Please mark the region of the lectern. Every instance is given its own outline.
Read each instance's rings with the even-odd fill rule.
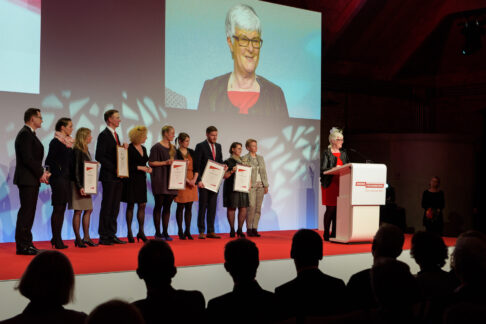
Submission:
[[[343,243],[358,242],[367,242],[372,240],[379,226],[380,205],[384,205],[386,198],[386,179],[387,169],[385,164],[379,164],[350,163],[332,170],[325,172],[325,174],[339,176],[339,195],[337,199],[337,208],[336,237],[331,239],[331,241]]]

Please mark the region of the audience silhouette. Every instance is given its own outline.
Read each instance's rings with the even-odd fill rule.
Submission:
[[[119,300],[111,300],[96,307],[90,314],[86,320],[86,324],[104,324],[108,323],[125,324],[145,324],[144,320],[141,314],[137,308],[133,305],[123,301]]]

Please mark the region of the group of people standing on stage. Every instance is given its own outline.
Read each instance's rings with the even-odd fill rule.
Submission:
[[[223,162],[222,146],[217,142],[218,130],[213,126],[206,128],[206,140],[196,145],[195,150],[190,149],[190,135],[180,131],[174,146],[175,130],[172,126],[163,126],[162,139],[151,148],[149,155],[144,145],[148,129],[144,126],[135,126],[129,132],[130,144],[122,143],[116,130],[121,121],[119,112],[113,109],[105,112],[104,117],[107,126],[98,136],[94,160],[87,147],[92,141],[91,130],[83,127],[77,130],[73,139],[73,124],[70,118],[60,118],[55,125],[55,135],[50,143],[47,157],[43,167],[44,147],[34,132],[42,125],[42,115],[38,108],[28,108],[24,115],[25,126],[20,130],[15,141],[16,163],[14,182],[19,188],[20,206],[17,219],[15,239],[17,246],[17,254],[33,255],[40,251],[32,244],[32,230],[40,183],[51,184],[53,210],[51,218],[52,235],[51,244],[56,249],[67,248],[60,237],[66,208],[74,210],[73,225],[75,236],[75,246],[83,248],[88,246],[122,244],[127,243],[117,237],[117,219],[121,202],[126,202],[127,242],[148,241],[144,231],[145,209],[147,201],[147,174],[151,175],[151,185],[155,203],[153,211],[156,238],[171,241],[168,231],[171,204],[174,200],[177,204],[176,215],[178,235],[181,240],[193,239],[190,231],[193,201],[199,201],[198,221],[199,239],[220,238],[215,232],[214,224],[218,194],[205,188],[200,179],[209,159],[225,165],[223,203],[227,210],[227,216],[230,227],[230,237],[245,237],[243,226],[246,220],[247,236],[260,236],[257,230],[264,195],[268,192],[269,186],[263,157],[257,154],[257,141],[251,138],[246,141],[247,154],[242,156],[242,143],[234,142],[229,149],[230,157]],[[89,236],[90,221],[93,205],[91,195],[84,192],[84,162],[97,160],[100,165],[99,179],[103,190],[99,223],[99,242],[95,243]],[[170,167],[174,160],[187,160],[186,186],[184,190],[169,190]],[[235,192],[233,186],[237,164],[252,166],[251,186],[249,193]],[[117,146],[124,146],[128,151],[129,178],[120,178],[117,174]],[[136,204],[139,232],[134,237],[131,226]],[[233,227],[238,209],[237,230]],[[82,222],[83,236],[79,233]]]

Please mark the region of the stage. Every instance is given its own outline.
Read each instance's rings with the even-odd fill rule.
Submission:
[[[66,254],[71,261],[76,275],[113,272],[132,271],[136,269],[138,252],[143,242],[130,244],[79,248],[74,247],[74,241],[64,241],[69,248],[60,251]],[[194,241],[180,240],[177,236],[173,236],[173,241],[169,242],[174,252],[177,267],[209,265],[224,263],[223,252],[225,244],[231,240],[228,233],[221,234],[222,239],[209,239],[201,240],[194,235]],[[291,238],[296,231],[270,231],[261,233],[263,237],[257,238],[251,238],[258,246],[260,253],[260,260],[267,260],[290,259]],[[15,254],[15,243],[1,243],[0,248],[0,280],[19,279],[33,256],[19,256]],[[341,244],[324,242],[324,256],[366,253],[371,251],[371,244]],[[35,242],[36,247],[43,250],[52,249],[50,242]],[[406,235],[404,250],[410,249],[411,235]],[[449,246],[455,245],[455,238],[444,238],[445,243]]]

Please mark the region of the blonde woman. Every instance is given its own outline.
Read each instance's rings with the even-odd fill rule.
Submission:
[[[74,155],[74,169],[72,183],[72,199],[69,205],[69,209],[74,209],[74,212],[72,224],[75,235],[75,247],[86,248],[86,245],[93,246],[98,246],[90,238],[89,234],[90,216],[93,210],[92,199],[90,195],[86,195],[83,187],[84,185],[84,161],[92,161],[92,160],[88,147],[92,139],[91,131],[87,128],[80,128],[76,133],[75,142],[73,151]],[[83,239],[81,239],[80,232],[80,228],[81,214],[83,214],[82,220],[83,228]]]
[[[321,159],[321,174],[322,196],[322,204],[326,206],[326,211],[324,217],[324,240],[329,242],[329,237],[336,237],[336,222],[337,198],[339,191],[339,178],[331,175],[324,175],[324,172],[345,164],[350,163],[346,153],[342,148],[343,142],[343,133],[341,129],[333,127],[330,131],[328,148],[323,153]],[[332,235],[330,232],[331,222],[332,224]]]
[[[124,178],[123,185],[122,201],[127,203],[126,213],[127,231],[128,243],[134,243],[134,239],[131,226],[133,218],[134,206],[136,203],[138,205],[137,214],[137,218],[139,226],[139,230],[136,237],[137,241],[142,240],[143,242],[147,241],[144,231],[145,210],[147,199],[147,191],[146,174],[153,171],[147,164],[149,160],[146,149],[143,145],[147,138],[147,128],[144,126],[134,126],[129,132],[130,143],[128,149],[129,173],[129,178]]]
[[[175,129],[171,126],[167,125],[162,128],[162,140],[156,143],[151,149],[149,159],[149,165],[153,168],[153,172],[151,174],[152,192],[154,196],[155,204],[153,211],[153,216],[155,228],[156,230],[155,237],[168,241],[172,241],[172,238],[168,234],[168,227],[170,216],[170,210],[171,204],[178,192],[177,190],[169,190],[168,188],[170,171],[170,166],[175,158],[176,150],[172,142],[175,136]],[[160,231],[160,227],[161,217],[162,219],[162,234]]]

